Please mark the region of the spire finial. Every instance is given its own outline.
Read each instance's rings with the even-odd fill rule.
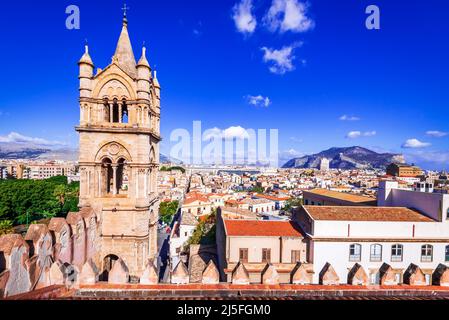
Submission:
[[[127,3],[125,3],[123,8],[122,9],[124,13],[123,18],[123,23],[126,24],[127,24],[128,20],[127,22],[127,12],[130,8],[125,4]]]

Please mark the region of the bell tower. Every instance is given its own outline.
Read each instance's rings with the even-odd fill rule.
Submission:
[[[160,122],[160,86],[155,73],[153,77],[150,65],[146,57],[146,47],[142,48],[141,59],[136,63],[128,31],[128,21],[125,13],[121,32],[112,61],[105,69],[98,69],[94,75],[94,67],[87,44],[84,54],[79,62],[80,100],[80,122],[76,129],[79,134],[80,198],[79,208],[92,208],[96,212],[99,223],[95,262],[106,276],[114,260],[120,258],[127,264],[131,277],[140,277],[149,258],[154,258],[157,253],[157,224],[159,207],[156,178],[159,162]]]

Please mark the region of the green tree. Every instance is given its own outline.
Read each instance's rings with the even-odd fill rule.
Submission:
[[[169,202],[162,202],[160,205],[159,212],[160,216],[160,220],[165,223],[168,224],[172,221],[173,217],[176,213],[178,208],[179,202],[177,201],[173,201]]]

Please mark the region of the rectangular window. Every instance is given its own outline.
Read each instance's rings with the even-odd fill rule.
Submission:
[[[300,250],[292,250],[291,253],[291,263],[296,264],[294,263],[300,262]]]
[[[267,263],[269,263],[271,260],[271,249],[265,248],[263,249],[262,250],[262,262]]]
[[[247,263],[248,261],[248,249],[246,248],[240,248],[239,251],[239,261],[243,263]]]
[[[403,246],[399,244],[394,244],[396,245],[392,245],[391,257],[391,261],[394,262],[402,262],[403,256]]]
[[[379,244],[372,244],[370,248],[370,261],[373,262],[378,262],[382,260],[382,246]]]
[[[421,248],[421,262],[432,262],[433,260],[433,247],[430,245],[423,245]]]
[[[350,246],[349,261],[354,262],[359,262],[361,259],[361,245],[359,244],[351,244]]]

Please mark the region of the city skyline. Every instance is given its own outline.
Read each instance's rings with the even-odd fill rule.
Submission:
[[[381,13],[381,30],[366,30],[365,25],[367,0],[354,4],[326,4],[316,1],[303,2],[291,0],[289,6],[280,1],[229,1],[211,4],[197,2],[190,6],[179,2],[177,6],[129,1],[129,26],[134,53],[138,59],[144,40],[148,50],[148,59],[152,67],[158,71],[164,102],[161,129],[164,140],[160,147],[163,154],[170,154],[170,132],[180,127],[191,131],[193,121],[201,120],[204,128],[217,128],[224,130],[231,127],[279,129],[280,163],[296,156],[318,152],[331,147],[359,145],[378,151],[404,153],[407,161],[416,163],[427,169],[444,169],[449,157],[449,129],[445,121],[448,93],[445,87],[449,64],[446,59],[449,47],[444,38],[448,28],[444,23],[445,4],[421,6],[417,0],[405,5],[376,1]],[[15,31],[4,34],[4,42],[9,49],[1,52],[0,57],[5,61],[4,72],[9,76],[1,81],[5,94],[0,111],[0,141],[3,145],[19,142],[42,146],[78,148],[78,139],[73,127],[79,121],[77,71],[76,63],[82,55],[86,36],[95,66],[103,69],[109,64],[121,25],[121,1],[90,3],[78,0],[81,16],[80,30],[65,29],[65,8],[72,3],[29,5],[6,4],[7,15],[2,19],[2,29]],[[103,12],[108,18],[98,25],[97,12]],[[288,9],[292,20],[278,19]],[[110,30],[116,30],[116,36],[111,36]]]

